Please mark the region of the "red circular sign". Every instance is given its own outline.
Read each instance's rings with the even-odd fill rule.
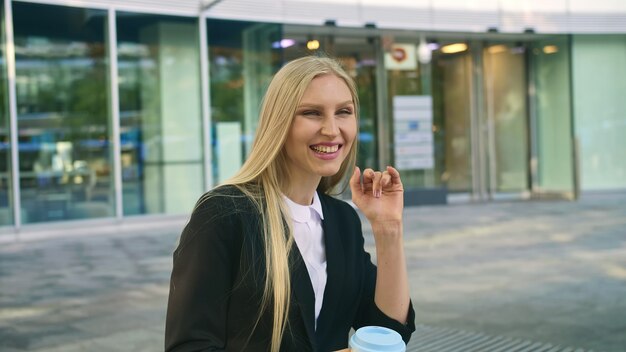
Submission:
[[[398,62],[400,62],[404,61],[407,57],[407,52],[401,47],[394,47],[392,50],[391,55],[394,60]]]

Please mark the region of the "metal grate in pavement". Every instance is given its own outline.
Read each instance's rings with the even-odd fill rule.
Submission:
[[[406,349],[407,352],[594,352],[591,350],[585,350],[581,348],[575,348],[542,343],[521,339],[516,339],[499,336],[492,336],[480,333],[444,328],[433,327],[425,325],[418,325]]]

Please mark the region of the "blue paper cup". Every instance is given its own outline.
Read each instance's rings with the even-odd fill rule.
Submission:
[[[406,352],[406,347],[401,336],[395,331],[384,327],[374,326],[368,326],[358,329],[352,336],[349,343],[352,352]]]

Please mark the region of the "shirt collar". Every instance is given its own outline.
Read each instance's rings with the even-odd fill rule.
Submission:
[[[314,197],[312,205],[310,207],[319,215],[320,219],[324,220],[324,217],[321,204],[320,199],[317,192],[315,192],[314,195]]]
[[[292,220],[299,222],[305,222],[310,220],[313,212],[317,214],[322,221],[324,218],[320,200],[316,191],[314,195],[312,204],[307,206],[296,203],[291,200],[287,196],[283,195],[283,197],[289,209]]]

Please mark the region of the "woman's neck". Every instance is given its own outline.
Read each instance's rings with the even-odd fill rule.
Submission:
[[[314,195],[320,180],[318,178],[317,182],[308,184],[298,182],[294,182],[284,190],[284,193],[289,199],[298,204],[305,205],[311,205],[313,200]]]

